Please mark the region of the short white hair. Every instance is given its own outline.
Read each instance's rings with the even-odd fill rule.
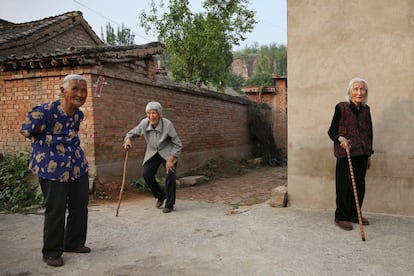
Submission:
[[[83,82],[87,83],[87,82],[86,78],[81,75],[75,74],[69,74],[65,76],[60,87],[66,89],[67,89],[70,82],[70,81],[75,80],[85,81]],[[55,97],[57,99],[62,99],[63,95],[61,91],[59,90]]]
[[[67,88],[69,84],[70,81],[74,80],[83,81],[87,83],[87,82],[86,78],[80,75],[76,74],[71,74],[67,75],[63,80],[62,83],[62,87]]]
[[[365,98],[365,101],[361,104],[366,104],[368,99],[368,85],[367,81],[359,77],[354,77],[356,78],[351,79],[348,85],[346,92],[345,100],[350,103],[351,99],[349,95],[353,87],[354,83],[358,82],[362,82],[363,83],[365,88],[367,92],[367,94]]]
[[[149,110],[156,110],[159,115],[161,116],[162,114],[162,106],[159,102],[153,101],[149,102],[146,106],[145,110],[146,114]]]

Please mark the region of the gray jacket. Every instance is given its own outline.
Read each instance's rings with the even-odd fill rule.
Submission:
[[[150,124],[148,118],[144,118],[136,127],[132,129],[126,134],[125,139],[141,136],[145,138],[147,145],[145,154],[143,164],[156,154],[158,152],[166,161],[171,154],[176,158],[178,158],[181,152],[182,148],[182,144],[171,121],[165,118],[161,117],[157,127],[154,129]]]

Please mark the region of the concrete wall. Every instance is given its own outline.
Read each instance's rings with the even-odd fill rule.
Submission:
[[[347,85],[350,79],[356,76],[364,77],[369,83],[368,101],[373,117],[375,153],[372,158],[373,167],[367,173],[367,187],[363,211],[397,214],[414,215],[414,129],[414,0],[362,0],[340,1],[310,0],[288,0],[288,177],[289,201],[291,206],[310,208],[335,208],[335,159],[333,155],[332,144],[327,135],[335,104],[344,98]]]

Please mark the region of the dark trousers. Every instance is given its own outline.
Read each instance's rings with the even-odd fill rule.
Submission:
[[[351,177],[348,160],[347,158],[338,158],[336,165],[336,206],[335,219],[348,221],[357,220],[357,212]],[[359,203],[361,209],[363,203],[365,191],[365,179],[367,168],[368,157],[364,156],[351,158]]]
[[[165,158],[164,160],[158,153],[151,158],[143,165],[143,176],[146,183],[150,189],[154,197],[158,199],[166,198],[165,207],[169,208],[173,208],[175,203],[176,195],[176,173],[171,171],[167,173],[165,182],[166,186],[166,195],[160,186],[157,182],[155,177],[159,167],[162,164],[165,168],[166,162]]]
[[[44,198],[45,206],[43,242],[43,247],[42,252],[44,257],[61,256],[65,248],[72,249],[85,245],[87,230],[89,192],[88,174],[86,174],[73,181],[63,183],[39,178],[39,180]],[[68,214],[65,228],[66,209],[68,210]]]

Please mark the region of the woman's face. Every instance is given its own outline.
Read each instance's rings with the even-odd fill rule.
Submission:
[[[156,127],[158,124],[160,119],[160,115],[158,114],[157,110],[153,109],[151,109],[146,112],[146,113],[151,125],[154,127]]]
[[[349,93],[350,98],[353,103],[357,106],[358,106],[365,102],[367,94],[367,91],[363,82],[355,82],[352,87],[351,91]]]
[[[69,108],[73,109],[81,107],[85,102],[87,98],[87,89],[86,82],[85,82],[81,80],[71,80],[68,85],[67,88],[61,88],[63,94],[64,100]]]

